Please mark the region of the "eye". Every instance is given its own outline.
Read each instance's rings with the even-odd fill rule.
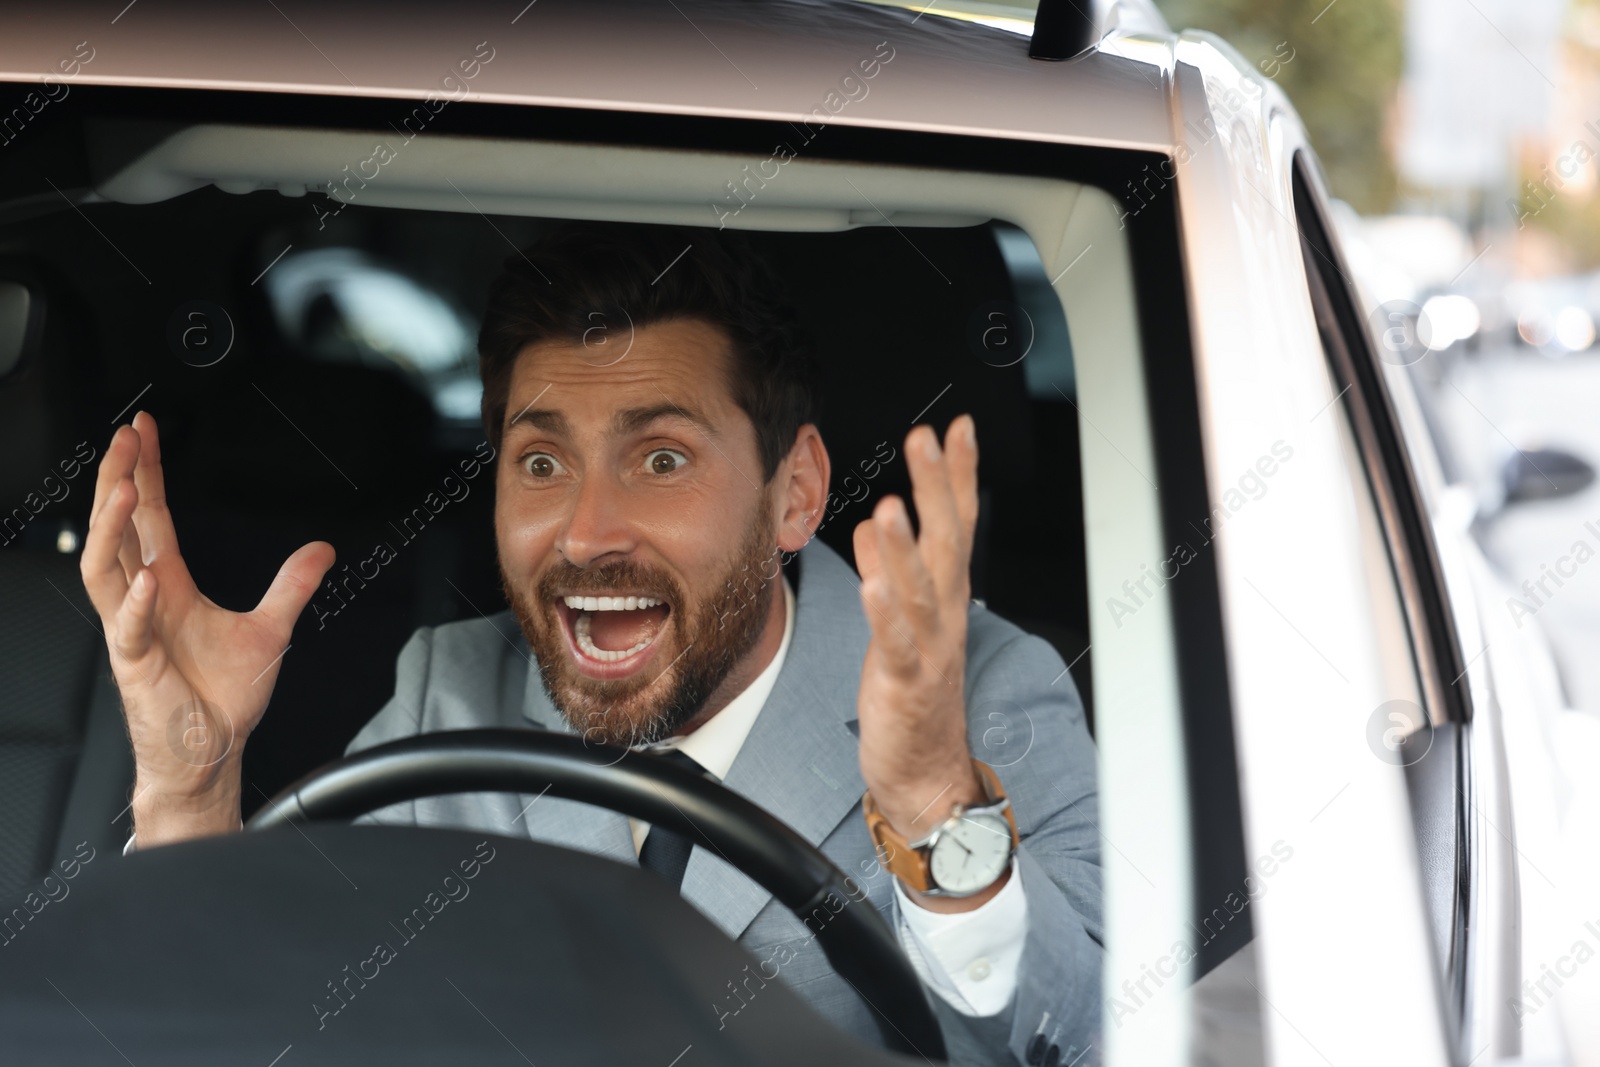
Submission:
[[[651,474],[662,475],[674,473],[687,463],[687,458],[680,452],[670,449],[654,449],[645,456],[645,467]]]
[[[533,452],[523,457],[521,463],[524,470],[535,478],[542,479],[552,478],[564,471],[564,467],[551,454],[540,452]]]

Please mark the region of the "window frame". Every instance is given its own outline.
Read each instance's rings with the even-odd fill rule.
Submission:
[[[1430,524],[1397,417],[1343,257],[1335,240],[1321,184],[1304,148],[1295,152],[1292,175],[1297,227],[1308,264],[1325,288],[1321,295],[1313,284],[1311,298],[1332,370],[1364,460],[1401,587],[1419,663],[1427,708],[1432,724],[1465,724],[1472,721],[1471,693],[1461,683],[1465,670],[1451,602]],[[1329,270],[1337,275],[1330,285]]]
[[[1192,871],[1190,918],[1201,924],[1200,903],[1220,899],[1248,876],[1226,640],[1217,562],[1209,552],[1185,566],[1185,579],[1167,589],[1172,621]],[[1148,418],[1151,429],[1161,535],[1170,545],[1190,536],[1186,516],[1208,513],[1211,494],[1206,469],[1186,268],[1176,197],[1166,195],[1125,217]],[[1001,172],[1069,180],[1097,187],[1116,199],[1151,169],[1173,166],[1170,154],[1141,150],[864,126],[835,125],[806,152],[814,158],[921,165],[953,171]],[[787,123],[760,119],[605,111],[582,108],[463,102],[440,114],[431,132],[736,152],[765,157],[775,141],[793,135]],[[98,117],[346,129],[381,126],[392,114],[396,100],[307,94],[85,85],[78,88],[72,123]],[[1193,970],[1197,978],[1254,936],[1248,912],[1230,927],[1229,936],[1202,945]],[[85,158],[78,173],[53,176],[64,190],[91,188],[96,176]],[[10,181],[0,183],[0,194],[17,195]]]
[[[1356,445],[1384,537],[1406,621],[1432,740],[1445,759],[1423,759],[1405,769],[1419,851],[1442,847],[1450,850],[1448,873],[1423,864],[1423,880],[1439,962],[1446,1021],[1453,1038],[1460,1043],[1468,1022],[1473,870],[1472,797],[1475,793],[1467,733],[1473,709],[1452,605],[1425,503],[1374,345],[1328,215],[1323,184],[1311,155],[1303,147],[1294,153],[1291,176],[1297,228],[1308,281],[1308,291],[1328,368]]]

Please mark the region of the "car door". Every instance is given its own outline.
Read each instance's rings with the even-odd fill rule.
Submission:
[[[1327,333],[1321,268],[1307,265],[1292,168],[1304,137],[1282,95],[1212,37],[1184,35],[1177,47],[1175,128],[1183,131],[1179,191],[1196,346],[1197,384],[1212,509],[1224,513],[1215,545],[1227,638],[1242,809],[1249,854],[1264,857],[1280,839],[1295,852],[1255,903],[1257,984],[1269,1062],[1314,1062],[1371,1059],[1442,1063],[1451,1057],[1456,1026],[1436,953],[1428,878],[1418,851],[1407,768],[1390,753],[1410,731],[1455,722],[1437,624],[1443,600],[1418,574],[1424,550],[1395,501],[1406,502],[1374,426],[1382,396],[1356,365],[1331,351],[1340,336]],[[1410,989],[1415,1010],[1393,1013],[1389,990]],[[1456,826],[1448,802],[1428,825]],[[1453,786],[1454,760],[1436,763]]]

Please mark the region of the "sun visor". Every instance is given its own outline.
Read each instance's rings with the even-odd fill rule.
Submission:
[[[199,124],[179,130],[116,169],[96,186],[92,199],[138,205],[169,199],[211,184],[231,194],[271,189],[290,197],[313,195],[328,198],[330,211],[350,205],[557,218],[578,218],[792,231],[827,231],[874,225],[954,227],[980,224],[993,216],[975,208],[996,203],[996,180],[1024,186],[1044,180],[967,175],[971,188],[951,197],[951,182],[896,182],[891,198],[880,177],[912,168],[876,167],[797,159],[782,152],[760,158],[743,155],[551,142],[510,141],[434,134],[408,136],[402,128],[372,132]],[[881,175],[865,188],[858,176],[864,171]]]

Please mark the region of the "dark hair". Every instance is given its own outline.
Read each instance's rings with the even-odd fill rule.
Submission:
[[[792,447],[801,426],[817,419],[815,371],[809,346],[773,272],[741,236],[708,229],[595,222],[563,223],[522,252],[506,259],[504,273],[491,285],[478,343],[483,388],[482,417],[490,442],[498,443],[508,404],[513,363],[527,345],[548,340],[582,344],[599,321],[613,332],[682,317],[699,318],[723,329],[731,342],[730,390],[754,426],[765,480],[770,480]]]

